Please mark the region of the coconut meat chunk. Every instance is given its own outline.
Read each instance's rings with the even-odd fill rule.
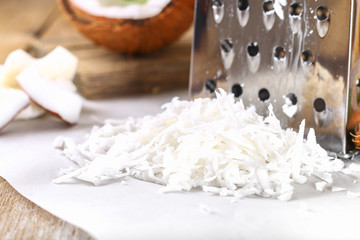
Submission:
[[[37,105],[37,104],[32,101],[30,101],[30,104],[16,116],[15,120],[27,120],[36,118],[41,116],[47,112],[42,108]]]
[[[124,6],[116,5],[112,5],[112,6],[101,4],[101,1],[97,0],[72,0],[70,1],[80,9],[94,16],[111,18],[120,19],[132,19],[136,20],[150,18],[155,16],[159,14],[172,0],[149,0],[142,4],[128,4]]]
[[[82,106],[82,101],[80,97],[76,94],[66,89],[60,88],[57,85],[57,84],[43,77],[35,67],[30,67],[23,71],[18,75],[16,79],[19,84],[23,90],[27,93],[34,102],[47,111],[52,114],[60,118],[69,124],[73,124],[77,123],[79,118]]]
[[[1,130],[6,126],[25,108],[30,104],[30,102],[29,98],[23,91],[15,89],[7,88],[0,88],[0,107],[1,111],[0,120],[0,130]]]
[[[78,64],[78,58],[68,50],[62,46],[58,46],[44,57],[40,58],[35,61],[34,65],[41,75],[50,80],[65,79],[71,83],[75,76],[77,70]]]
[[[15,80],[15,77],[23,70],[31,65],[35,62],[34,58],[28,54],[28,53],[21,49],[17,49],[9,54],[6,59],[4,64],[1,68],[0,77],[0,87],[7,88],[20,88]]]

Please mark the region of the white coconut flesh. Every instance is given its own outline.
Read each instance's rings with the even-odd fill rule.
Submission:
[[[16,116],[20,112],[30,104],[30,100],[28,96],[22,91],[20,90],[8,88],[0,88],[0,107],[1,111],[0,120],[0,130],[2,129],[10,123]]]
[[[19,84],[23,90],[27,93],[34,102],[49,112],[59,117],[67,123],[72,124],[77,123],[79,118],[82,106],[82,101],[80,97],[74,93],[66,89],[61,88],[53,81],[47,79],[40,75],[39,71],[34,67],[30,67],[23,71],[18,75],[16,79]]]
[[[37,59],[34,65],[41,75],[50,80],[56,80],[60,78],[65,79],[72,83],[72,79],[73,79],[76,73],[78,64],[78,58],[66,49],[64,47],[58,46],[52,51],[44,57]]]
[[[7,57],[1,70],[0,75],[0,87],[11,88],[18,88],[18,86],[15,80],[15,78],[20,72],[34,63],[34,58],[32,57],[26,52],[20,49],[19,49],[10,53]]]
[[[36,118],[41,116],[47,112],[42,108],[37,105],[37,104],[32,101],[30,101],[30,105],[29,105],[16,116],[15,120],[26,120]]]
[[[75,6],[91,15],[99,17],[113,18],[118,19],[129,19],[138,20],[142,19],[151,18],[159,14],[172,0],[107,0],[70,0]]]

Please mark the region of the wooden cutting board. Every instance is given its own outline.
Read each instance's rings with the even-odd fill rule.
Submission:
[[[75,82],[80,93],[87,98],[91,99],[95,99],[127,95],[131,94],[154,93],[172,89],[187,88],[190,68],[190,61],[192,37],[192,29],[185,33],[181,39],[158,52],[149,55],[135,56],[126,55],[115,53],[104,48],[96,45],[82,36],[73,28],[59,9],[57,7],[44,22],[42,29],[38,32],[36,37],[29,46],[29,50],[36,56],[42,56],[56,46],[61,45],[67,48],[79,58],[79,67]]]

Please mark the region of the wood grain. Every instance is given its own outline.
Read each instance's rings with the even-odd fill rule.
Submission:
[[[115,54],[104,49],[100,48],[81,50],[75,51],[81,60],[79,68],[79,74],[75,81],[80,91],[85,97],[93,99],[143,93],[155,93],[172,89],[176,89],[187,88],[190,68],[191,38],[191,34],[187,34],[184,38],[172,46],[154,54],[143,56],[130,56]]]
[[[0,178],[0,239],[85,239],[83,240],[92,239],[87,233],[56,217],[39,207],[22,196],[15,190],[2,178]]]

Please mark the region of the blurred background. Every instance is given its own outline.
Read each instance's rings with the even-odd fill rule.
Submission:
[[[79,58],[78,74],[74,80],[79,92],[88,99],[97,99],[124,96],[132,94],[156,93],[173,89],[188,88],[192,34],[192,28],[183,34],[181,38],[171,45],[153,54],[132,56],[116,53],[94,44],[79,33],[72,27],[58,6],[56,0],[0,0],[0,64],[4,63],[7,55],[15,49],[24,49],[34,56],[39,57],[43,56],[58,45],[64,46]]]

